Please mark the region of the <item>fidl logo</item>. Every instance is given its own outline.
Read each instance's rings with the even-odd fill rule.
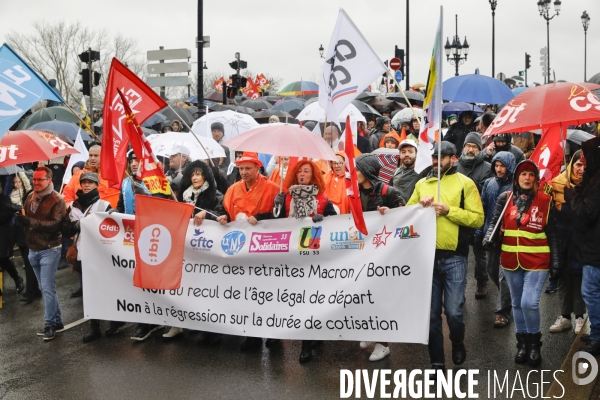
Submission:
[[[221,246],[223,251],[228,255],[233,255],[239,252],[243,248],[245,244],[246,238],[244,233],[240,231],[233,231],[226,234],[223,238],[221,242]]]
[[[320,248],[321,240],[322,226],[308,226],[300,228],[300,233],[298,243],[298,249],[301,250],[311,249],[314,250]]]
[[[190,244],[194,250],[205,251],[210,251],[213,246],[213,240],[208,239],[203,236],[204,231],[199,229],[195,229],[192,239],[190,240]]]
[[[396,229],[396,231],[394,235],[394,238],[404,239],[419,238],[420,236],[415,230],[414,225],[410,225],[408,226],[400,227]]]
[[[353,225],[348,231],[330,232],[331,250],[348,250],[352,249],[357,250],[361,250],[364,248],[365,242],[364,238],[361,232],[357,230]]]

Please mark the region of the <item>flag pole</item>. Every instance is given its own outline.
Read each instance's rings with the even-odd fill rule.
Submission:
[[[560,127],[560,131],[561,143],[563,150],[563,157],[565,168],[567,180],[567,187],[570,187],[570,173],[566,158],[565,147],[566,143],[563,132],[563,128],[562,123],[558,126]]]
[[[215,165],[209,155],[208,151],[207,151],[202,143],[196,136],[193,132],[192,129],[185,121],[177,112],[178,111],[174,110],[170,104],[167,104],[169,108],[170,109],[178,116],[180,120],[185,126],[192,134],[192,135],[197,141],[208,157],[212,166],[216,166]],[[207,120],[208,122],[208,118],[207,116]]]
[[[72,112],[72,114],[76,116],[80,122],[82,127],[91,134],[94,138],[96,140],[100,143],[101,143],[101,141],[98,137],[79,116],[67,103],[64,103],[67,108]]]
[[[395,79],[395,78],[390,72],[388,68],[387,72],[388,76],[392,79],[396,87],[399,89],[407,103],[414,115],[416,119],[418,119],[421,123],[421,121],[416,113],[416,112],[412,106],[412,105],[406,96],[405,92],[404,91],[399,84]]]

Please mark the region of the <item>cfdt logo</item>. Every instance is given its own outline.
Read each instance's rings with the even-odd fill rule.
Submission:
[[[353,226],[348,229],[348,231],[339,231],[330,233],[331,249],[334,250],[363,250],[365,243],[364,236]]]
[[[320,248],[321,241],[322,227],[320,226],[308,226],[300,228],[300,233],[298,241],[298,249],[301,250],[311,249],[314,250]]]
[[[171,251],[172,243],[171,235],[168,229],[162,225],[158,224],[153,224],[144,228],[140,234],[138,245],[138,249],[140,257],[144,263],[154,266],[160,264],[165,261]]]
[[[135,241],[134,238],[134,228],[135,220],[129,220],[123,219],[122,221],[125,233],[123,241],[123,245],[128,246],[133,246]]]
[[[233,231],[226,234],[223,238],[221,242],[221,246],[223,251],[228,255],[233,255],[241,251],[245,244],[246,240],[245,234],[240,231]]]
[[[404,239],[419,238],[420,236],[415,230],[414,225],[410,225],[408,226],[400,227],[396,229],[396,231],[394,235],[394,238]]]
[[[102,236],[107,239],[115,237],[119,232],[120,231],[120,227],[119,225],[114,219],[110,218],[105,218],[101,223],[99,227],[99,231]]]
[[[208,239],[203,236],[204,233],[205,232],[199,229],[195,229],[192,239],[190,240],[190,244],[194,250],[203,251],[210,251],[213,246],[213,240]]]

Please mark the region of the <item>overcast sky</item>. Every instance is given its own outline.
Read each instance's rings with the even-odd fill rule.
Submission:
[[[253,72],[269,74],[283,78],[284,84],[297,80],[316,80],[322,62],[318,50],[320,45],[327,46],[335,24],[339,8],[343,7],[381,58],[385,60],[394,56],[394,45],[405,49],[406,37],[406,0],[306,0],[300,1],[278,0],[212,0],[204,1],[204,34],[211,37],[211,47],[204,50],[204,57],[210,72],[233,73],[228,64],[239,51]],[[0,0],[0,42],[4,42],[6,33],[12,30],[31,31],[31,22],[44,19],[49,22],[78,20],[93,28],[104,28],[136,38],[142,55],[159,47],[192,49],[192,62],[196,60],[195,38],[197,34],[197,0],[111,0],[91,1],[69,0],[38,0],[16,1]],[[458,14],[458,33],[462,41],[466,35],[470,46],[468,60],[460,68],[460,74],[473,73],[478,67],[481,74],[491,75],[492,16],[489,2],[485,0],[412,0],[410,4],[410,83],[425,82],[437,24],[440,4],[444,4],[444,39],[455,34],[454,15]],[[524,69],[526,52],[532,55],[532,66],[528,75],[529,81],[544,82],[539,60],[540,49],[546,45],[546,22],[538,13],[536,0],[498,0],[496,15],[496,71],[511,76]],[[592,20],[588,31],[588,78],[600,71],[600,53],[597,48],[600,37],[600,0],[563,0],[561,14],[550,22],[551,67],[556,73],[556,78],[571,81],[583,81],[584,33],[580,17],[586,9]],[[444,61],[444,80],[454,75],[454,67]]]

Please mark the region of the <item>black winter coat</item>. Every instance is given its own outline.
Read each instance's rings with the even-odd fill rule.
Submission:
[[[473,159],[469,160],[464,157],[464,155],[459,158],[457,165],[457,171],[473,180],[481,194],[482,189],[485,182],[488,178],[492,177],[491,164],[484,160],[484,155],[482,151]]]
[[[225,214],[223,203],[223,194],[218,191],[216,182],[213,173],[213,169],[203,162],[198,160],[189,164],[184,171],[181,179],[180,190],[177,197],[178,201],[183,202],[183,194],[192,184],[191,178],[193,174],[191,173],[197,168],[201,170],[205,181],[209,183],[209,188],[202,192],[195,200],[195,206],[208,211],[213,214],[220,216]],[[208,213],[207,212],[206,219],[212,220],[216,220],[216,217]],[[193,216],[202,211],[196,208],[193,212]]]
[[[21,209],[21,207],[12,203],[9,196],[3,193],[0,193],[0,258],[10,257],[12,255],[12,251],[14,244],[14,227],[13,218],[15,213]]]

